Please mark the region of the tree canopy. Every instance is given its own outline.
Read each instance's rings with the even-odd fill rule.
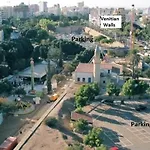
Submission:
[[[96,97],[99,93],[99,89],[98,84],[92,83],[94,84],[89,84],[81,86],[80,88],[75,95],[75,101],[76,107],[82,107],[84,106],[89,102],[95,99],[95,95]]]

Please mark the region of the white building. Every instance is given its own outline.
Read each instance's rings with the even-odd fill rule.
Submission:
[[[40,1],[39,4],[39,12],[42,13],[48,12],[47,2],[45,1]]]
[[[0,9],[0,25],[2,25],[3,17],[2,11]]]
[[[107,82],[106,78],[105,77],[109,75],[116,76],[117,76],[122,73],[123,68],[121,67],[123,66],[119,66],[113,63],[105,63],[100,61],[100,53],[101,51],[97,45],[95,51],[95,52],[92,63],[79,63],[79,64],[76,69],[74,73],[73,72],[73,77],[76,83],[80,82],[85,83],[90,83],[95,82],[99,84],[106,84]]]
[[[48,8],[48,13],[56,15],[61,15],[61,9],[59,4],[57,4],[52,7]]]
[[[37,4],[31,4],[33,5],[29,5],[29,8],[30,16],[32,16],[37,13],[39,12],[39,5]]]
[[[0,30],[0,42],[4,41],[4,31],[2,30]]]
[[[100,26],[101,22],[100,20],[100,16],[107,15],[112,15],[114,10],[113,8],[101,8],[95,7],[97,8],[92,8],[89,15],[89,23],[94,24],[92,25]]]
[[[147,14],[146,15],[150,16],[150,7],[148,8],[146,8],[143,12],[143,14]]]
[[[13,16],[13,7],[9,6],[3,6],[5,7],[0,7],[0,24],[2,24],[2,21],[6,19],[8,19],[8,18]]]
[[[83,8],[84,6],[84,1],[78,3],[78,8]]]

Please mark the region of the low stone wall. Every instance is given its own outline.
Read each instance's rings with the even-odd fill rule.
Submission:
[[[27,108],[24,110],[22,109],[18,111],[14,114],[15,116],[20,115],[28,114],[34,111],[35,110],[35,106],[33,105],[30,106],[32,107]]]
[[[66,27],[57,27],[56,30],[57,33],[66,34],[71,34],[73,32],[82,32],[83,28],[82,26],[70,26]]]
[[[130,97],[128,96],[114,96],[102,95],[96,96],[95,100],[104,99],[106,99],[119,100],[117,101],[122,100],[136,100],[149,99],[150,97],[150,95],[146,94],[144,95],[138,95]]]

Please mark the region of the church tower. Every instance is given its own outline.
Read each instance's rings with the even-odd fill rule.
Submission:
[[[93,61],[93,68],[94,82],[98,83],[99,85],[100,83],[100,62],[101,64],[100,57],[100,50],[98,44],[95,49],[95,51]]]

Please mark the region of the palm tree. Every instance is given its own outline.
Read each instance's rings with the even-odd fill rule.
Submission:
[[[129,56],[129,60],[132,68],[132,77],[134,80],[135,76],[135,70],[138,66],[140,59],[140,57],[137,50],[133,49],[134,50],[130,50]]]

